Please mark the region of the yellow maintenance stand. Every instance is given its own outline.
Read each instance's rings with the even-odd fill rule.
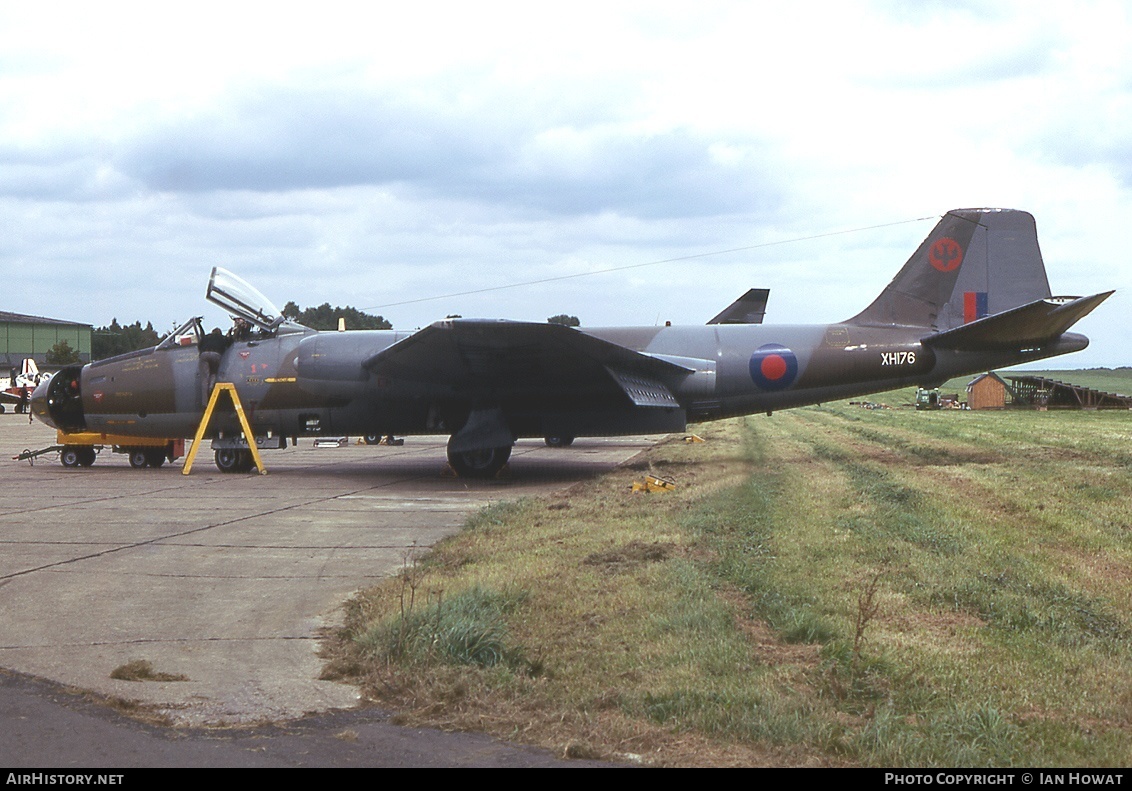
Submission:
[[[37,450],[26,449],[12,459],[27,460],[32,465],[38,457],[48,453],[58,452],[61,463],[68,468],[88,467],[94,464],[97,454],[109,446],[114,453],[127,454],[131,466],[137,468],[162,466],[166,460],[174,461],[184,454],[184,439],[138,437],[86,431],[69,433],[58,429],[56,436],[57,445]]]
[[[266,476],[267,472],[255,443],[255,436],[250,427],[234,384],[225,382],[218,382],[214,386],[209,400],[193,440],[192,446],[185,459],[182,471],[184,475],[189,475],[195,457],[219,399],[221,392],[227,392],[235,410],[257,470],[262,475]]]

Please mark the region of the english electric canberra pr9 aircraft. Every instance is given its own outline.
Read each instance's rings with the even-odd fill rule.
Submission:
[[[199,317],[190,320],[156,347],[61,370],[34,390],[31,409],[40,420],[65,432],[87,431],[134,437],[171,438],[195,435],[213,382],[233,382],[249,417],[257,448],[281,448],[303,436],[448,434],[447,459],[460,476],[492,477],[506,464],[517,437],[542,437],[552,444],[569,444],[575,437],[683,432],[687,424],[824,402],[912,385],[935,387],[954,377],[1081,350],[1089,339],[1066,331],[1113,292],[1084,297],[1051,297],[1032,215],[1017,210],[963,209],[948,212],[876,300],[856,316],[832,325],[766,326],[739,301],[706,326],[611,328],[572,328],[550,324],[474,319],[445,320],[416,331],[315,331],[288,320],[254,288],[221,268],[213,269],[206,295],[249,330],[231,340],[205,335]],[[249,470],[253,460],[235,415],[216,414],[208,427],[217,466],[224,471]]]

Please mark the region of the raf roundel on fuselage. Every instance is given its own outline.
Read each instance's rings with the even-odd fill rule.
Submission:
[[[750,378],[760,389],[773,391],[787,389],[794,381],[798,372],[798,363],[796,355],[788,348],[779,344],[765,344],[752,354],[749,364]]]

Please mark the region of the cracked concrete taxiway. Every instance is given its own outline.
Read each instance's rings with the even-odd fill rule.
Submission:
[[[124,457],[104,450],[90,469],[65,469],[51,453],[32,464],[12,460],[21,450],[54,444],[54,431],[9,412],[0,416],[0,479],[7,505],[0,527],[0,666],[101,693],[149,703],[181,724],[242,723],[284,718],[355,704],[357,694],[351,686],[318,680],[317,641],[322,630],[339,622],[342,602],[356,591],[397,570],[414,547],[424,548],[459,528],[471,511],[496,501],[556,490],[601,473],[648,447],[652,440],[640,438],[581,440],[571,449],[551,449],[536,441],[519,442],[512,457],[510,478],[494,481],[467,481],[444,476],[444,437],[407,438],[404,446],[317,448],[307,439],[298,447],[263,454],[270,474],[220,474],[203,452],[188,477],[180,474],[180,463],[159,469],[132,470]],[[113,669],[136,658],[150,661],[155,671],[186,676],[188,681],[135,682],[110,679]]]

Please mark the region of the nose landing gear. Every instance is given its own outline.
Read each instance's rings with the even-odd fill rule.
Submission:
[[[250,451],[242,449],[225,448],[216,450],[214,454],[214,461],[217,468],[224,473],[249,472],[255,465],[255,461]]]

